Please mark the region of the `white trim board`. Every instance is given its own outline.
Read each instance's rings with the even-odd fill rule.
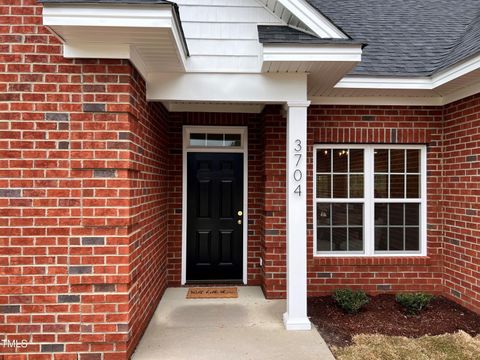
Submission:
[[[323,15],[304,0],[276,0],[287,9],[315,34],[322,38],[346,39],[349,37],[344,33]]]
[[[288,46],[276,44],[265,44],[263,47],[263,62],[282,61],[290,61],[297,62],[301,61],[310,62],[334,61],[343,62],[352,62],[356,63],[361,61],[362,49],[361,45],[354,44],[334,45],[327,44],[305,45],[290,45]]]
[[[188,73],[184,74],[172,73],[160,73],[152,75],[147,83],[147,100],[160,101],[214,102],[237,102],[260,103],[281,103],[296,100],[307,100],[307,74],[302,73],[282,74],[216,74]]]
[[[182,128],[182,204],[182,232],[181,285],[186,285],[187,241],[187,215],[186,211],[187,205],[187,153],[192,152],[230,153],[242,153],[244,159],[243,163],[244,169],[244,188],[243,211],[243,283],[247,286],[248,278],[248,185],[248,127],[242,126],[204,126],[184,125]],[[210,133],[221,133],[240,134],[242,147],[237,148],[219,147],[191,147],[189,144],[189,135],[192,131]]]

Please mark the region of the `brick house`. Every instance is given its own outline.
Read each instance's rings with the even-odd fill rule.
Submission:
[[[480,6],[476,0],[341,1],[327,0],[217,0],[213,1],[111,0],[5,0],[0,6],[0,332],[10,340],[27,341],[26,347],[4,349],[6,359],[128,359],[138,343],[165,289],[193,283],[237,283],[262,286],[266,298],[288,298],[284,324],[290,330],[310,329],[306,308],[307,296],[325,295],[340,287],[360,288],[370,293],[416,291],[440,294],[480,313]]]

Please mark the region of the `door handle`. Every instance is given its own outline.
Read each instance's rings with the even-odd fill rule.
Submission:
[[[239,219],[237,222],[240,226],[242,224],[242,220]]]

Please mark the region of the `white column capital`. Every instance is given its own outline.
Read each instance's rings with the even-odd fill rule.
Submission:
[[[287,108],[298,107],[309,107],[311,103],[312,102],[307,100],[303,101],[295,100],[297,101],[287,101],[285,105]]]

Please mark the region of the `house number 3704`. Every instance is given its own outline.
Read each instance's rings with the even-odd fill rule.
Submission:
[[[296,184],[298,183],[302,180],[303,176],[303,172],[299,169],[299,165],[302,159],[302,144],[301,140],[297,139],[294,142],[295,145],[293,149],[294,151],[295,165],[295,169],[293,173],[293,180],[295,181],[294,188],[294,193],[301,197],[302,191],[301,184]]]

